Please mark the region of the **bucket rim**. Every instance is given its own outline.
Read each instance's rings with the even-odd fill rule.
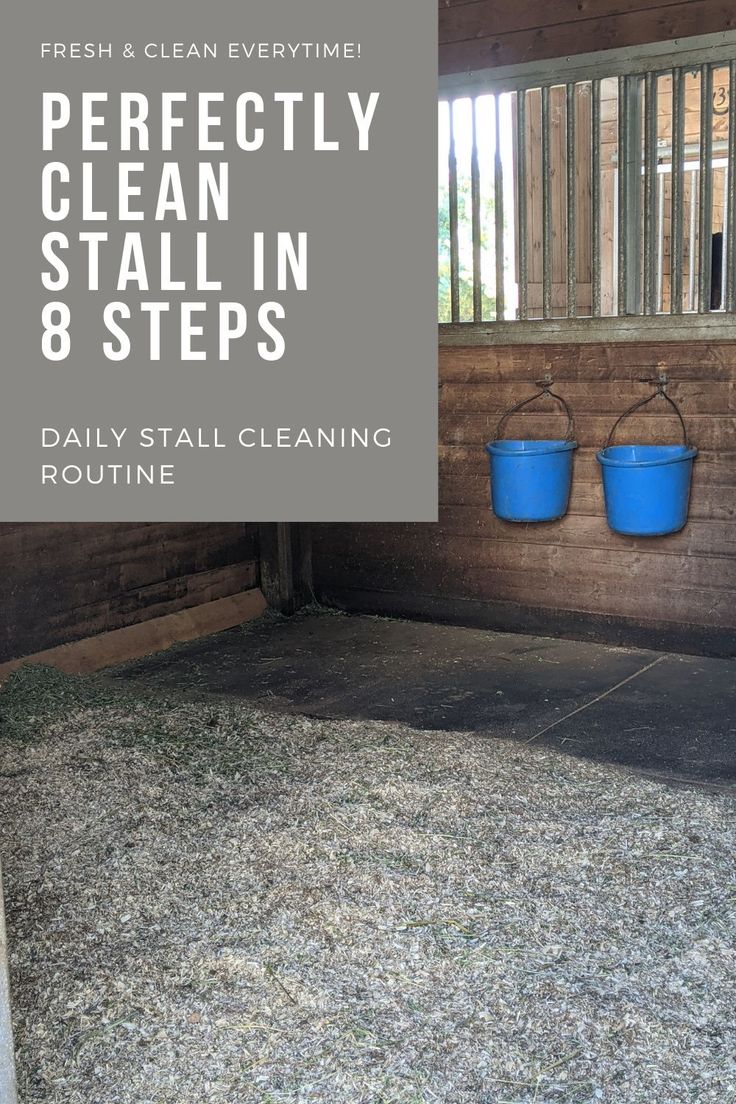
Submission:
[[[664,466],[694,459],[698,455],[698,450],[695,446],[674,444],[666,446],[658,446],[632,443],[628,445],[621,445],[607,446],[597,453],[597,461],[604,466],[631,469]],[[606,454],[613,448],[617,449],[626,447],[641,448],[670,448],[679,450],[669,455],[637,460],[613,457]]]
[[[565,439],[546,439],[542,440],[524,439],[503,439],[490,441],[485,446],[485,450],[490,454],[519,457],[544,455],[567,451],[577,448],[577,442]],[[528,448],[510,449],[502,446],[513,445],[526,445],[533,446]]]

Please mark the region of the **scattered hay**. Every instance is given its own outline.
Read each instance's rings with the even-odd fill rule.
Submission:
[[[234,702],[177,702],[31,668],[17,673],[0,695],[0,847],[4,860],[21,1095],[25,1104],[270,1104],[283,1101],[349,1104],[549,1104],[685,1102],[723,1104],[736,1094],[736,1030],[733,1023],[736,818],[730,798],[662,786],[540,749],[461,734],[424,733],[389,724],[321,721],[255,712]]]

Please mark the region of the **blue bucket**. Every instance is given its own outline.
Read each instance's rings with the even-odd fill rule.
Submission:
[[[632,536],[661,536],[681,530],[687,522],[692,469],[697,449],[687,444],[678,445],[608,445],[596,455],[601,466],[607,518],[610,528],[619,533]]]
[[[513,522],[541,522],[559,519],[567,512],[572,472],[572,455],[577,443],[571,440],[495,440],[485,445],[490,461],[491,505],[496,517]]]

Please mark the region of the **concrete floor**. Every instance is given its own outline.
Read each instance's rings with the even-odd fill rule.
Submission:
[[[142,659],[116,671],[112,676],[151,687],[242,697],[263,708],[303,713],[323,718],[344,717],[399,721],[422,729],[475,731],[497,738],[540,742],[574,756],[610,762],[668,781],[736,789],[736,665],[730,660],[701,658],[563,640],[368,617],[310,613],[283,620],[268,615],[252,624]]]

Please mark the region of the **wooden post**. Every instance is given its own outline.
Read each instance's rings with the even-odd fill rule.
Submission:
[[[312,578],[311,534],[308,524],[282,523],[262,523],[259,528],[261,589],[269,607],[285,615],[291,615],[313,599]]]

